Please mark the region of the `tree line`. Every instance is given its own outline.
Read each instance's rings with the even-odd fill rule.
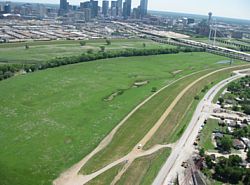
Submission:
[[[102,50],[98,52],[94,52],[93,50],[90,50],[78,56],[62,57],[58,57],[50,60],[44,63],[30,64],[16,64],[0,65],[0,80],[3,80],[13,76],[18,72],[23,70],[23,71],[27,73],[34,72],[34,71],[57,67],[70,64],[74,64],[84,62],[88,62],[97,60],[102,59],[114,58],[119,57],[145,56],[153,55],[168,54],[176,54],[180,52],[202,52],[206,51],[204,49],[194,48],[183,47],[180,47],[176,48],[167,48],[145,49],[130,49],[111,51],[112,50],[106,51]]]

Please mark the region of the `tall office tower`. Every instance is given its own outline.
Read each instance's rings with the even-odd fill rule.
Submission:
[[[91,9],[90,8],[86,8],[85,7],[84,12],[85,21],[88,22],[91,20]]]
[[[109,6],[109,1],[105,0],[103,0],[102,5],[102,13],[105,17],[108,16]]]
[[[80,9],[82,10],[86,8],[89,8],[90,10],[91,6],[89,1],[86,2],[84,2],[80,3]]]
[[[117,6],[118,12],[118,16],[122,16],[122,8],[123,0],[117,0]]]
[[[68,9],[68,4],[67,0],[60,0],[60,8],[58,13],[61,17],[62,16],[66,13],[67,13]]]
[[[117,6],[117,1],[116,0],[112,0],[111,3],[111,15],[112,17],[116,17],[118,13],[118,12],[117,9],[118,11]]]
[[[60,9],[66,11],[67,11],[68,7],[68,5],[67,0],[60,0]]]
[[[140,3],[140,13],[141,17],[143,17],[147,15],[148,5],[148,0],[141,0]]]
[[[4,7],[4,13],[11,13],[11,5],[9,4],[5,4]]]
[[[131,8],[132,4],[131,0],[125,0],[124,4],[122,5],[124,6],[123,9],[123,15],[125,19],[131,16]]]
[[[98,13],[98,1],[96,0],[90,0],[91,15],[91,18],[93,18],[97,17]]]
[[[123,4],[123,17],[126,18],[126,13],[127,3],[125,1]]]

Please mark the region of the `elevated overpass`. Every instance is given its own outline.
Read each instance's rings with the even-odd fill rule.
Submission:
[[[233,58],[243,60],[249,62],[250,62],[250,53],[246,53],[244,52],[231,49],[214,45],[206,43],[200,42],[195,41],[186,39],[172,38],[173,41],[178,43],[192,46],[206,49],[207,52],[210,52],[215,54],[222,55]]]

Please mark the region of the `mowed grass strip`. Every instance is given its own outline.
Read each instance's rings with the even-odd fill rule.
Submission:
[[[80,46],[80,41],[58,41],[36,42],[20,43],[0,44],[0,63],[16,63],[31,64],[43,62],[46,62],[51,59],[57,57],[63,57],[79,55],[87,52],[90,48],[94,51],[100,51],[100,46],[105,46],[105,50],[113,50],[136,49],[144,49],[143,43],[147,44],[146,45],[145,49],[159,48],[161,47],[168,48],[172,48],[176,46],[165,45],[157,43],[149,40],[137,39],[117,39],[111,40],[111,45],[107,45],[105,40],[101,39],[99,40],[92,40],[86,41],[86,46]],[[29,49],[25,49],[25,44],[29,44]]]
[[[67,169],[80,160],[94,149],[100,142],[118,123],[129,112],[138,104],[151,94],[152,87],[157,87],[158,89],[174,80],[191,73],[209,68],[220,68],[226,66],[216,63],[226,58],[204,53],[181,53],[177,55],[166,55],[109,59],[86,63],[65,66],[57,68],[45,70],[30,74],[17,76],[0,82],[0,146],[1,150],[0,155],[0,184],[12,184],[27,185],[40,184],[49,185],[63,171]],[[125,89],[124,93],[116,97],[111,101],[103,101],[103,99],[119,89]],[[145,81],[146,79],[150,83],[139,88],[133,88],[133,83],[137,81]],[[125,138],[129,140],[130,138],[129,134],[135,131],[139,133],[141,130],[134,130],[134,127],[129,127],[129,130],[124,133]],[[181,70],[181,72],[173,76],[173,72]],[[163,99],[171,95],[167,92]],[[151,116],[152,112],[148,109],[149,113],[147,116]],[[114,154],[111,150],[110,157]],[[157,107],[157,103],[153,108]]]
[[[88,185],[110,185],[112,182],[114,178],[122,169],[124,165],[122,162],[121,164],[117,165],[103,173],[87,183],[85,184]]]
[[[213,119],[209,119],[207,122],[207,123],[204,127],[200,136],[200,140],[199,145],[200,147],[205,149],[206,151],[210,150],[214,150],[215,148],[214,144],[212,142],[212,135],[213,131],[217,128],[219,128],[218,121],[218,120]]]
[[[232,71],[240,69],[242,69],[242,67],[236,67],[232,69],[227,69],[213,74],[203,79],[196,83],[193,87],[189,89],[179,101],[161,126],[157,131],[150,141],[146,144],[145,149],[147,149],[155,145],[156,144],[164,144],[176,142],[181,136],[190,121],[195,110],[197,105],[198,105],[199,101],[194,99],[197,94],[201,100],[205,94],[205,92],[201,92],[204,88],[206,85],[209,89],[210,88],[215,84],[230,76],[232,72]]]
[[[170,154],[171,153],[171,149],[170,148],[166,148],[160,150],[155,153],[148,156],[136,159],[127,170],[116,184],[119,185],[132,185],[130,184],[137,185],[151,185],[153,182],[164,163]]]
[[[185,88],[185,87],[196,79],[214,70],[209,70],[198,73],[188,77],[178,82],[173,84],[165,89],[145,104],[139,109],[120,127],[115,135],[109,145],[94,156],[84,165],[81,171],[83,174],[87,174],[92,173],[112,162],[127,154],[143,137],[152,127],[164,112],[174,99],[179,92]]]

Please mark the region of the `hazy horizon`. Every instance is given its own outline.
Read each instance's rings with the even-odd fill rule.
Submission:
[[[211,13],[212,11],[214,16],[231,18],[242,19],[250,20],[250,13],[249,9],[250,5],[250,1],[248,0],[237,0],[239,1],[231,0],[220,0],[220,2],[217,1],[219,0],[202,0],[204,1],[196,0],[175,0],[173,4],[173,0],[149,0],[149,4],[148,8],[149,10],[162,11],[170,12],[187,13],[192,14],[207,15],[207,13],[211,11]],[[40,1],[34,0],[13,0],[13,2],[25,2],[40,3],[59,4],[59,0],[38,0]],[[79,5],[81,1],[82,2],[87,1],[85,0],[80,1],[78,0],[68,0],[69,4]],[[133,8],[139,5],[140,0],[132,0],[133,4]],[[103,0],[99,0],[100,3]]]

